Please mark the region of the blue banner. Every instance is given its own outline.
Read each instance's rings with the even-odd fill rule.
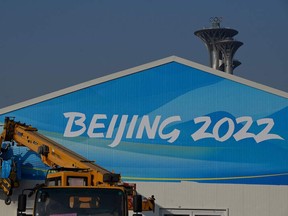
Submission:
[[[5,116],[14,116],[15,120],[30,124],[38,129],[43,134],[108,169],[121,174],[124,180],[139,181],[190,181],[216,183],[258,184],[288,185],[288,99],[277,95],[176,62],[171,62],[112,80],[101,83],[1,115],[0,121],[3,122]],[[37,163],[31,163],[35,158],[30,156],[22,160],[23,166],[22,174],[28,178],[37,178],[43,175],[43,167]],[[28,152],[21,150],[21,158]]]

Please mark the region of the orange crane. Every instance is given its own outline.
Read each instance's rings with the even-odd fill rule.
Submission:
[[[1,153],[4,153],[10,145],[1,146],[3,142],[14,143],[18,146],[23,146],[38,154],[44,164],[48,165],[51,169],[47,172],[45,184],[41,184],[32,189],[23,190],[18,200],[18,215],[26,215],[26,202],[27,196],[25,193],[27,190],[32,191],[35,196],[33,215],[69,215],[73,216],[80,215],[91,215],[124,216],[128,216],[128,210],[133,210],[134,212],[149,211],[154,210],[154,196],[142,199],[141,195],[137,194],[135,184],[122,183],[120,174],[116,174],[107,170],[91,161],[72,151],[52,140],[38,133],[37,129],[29,125],[16,121],[12,118],[6,117],[3,131],[0,137]],[[0,187],[7,196],[6,204],[10,203],[10,196],[14,187],[18,186],[15,162],[12,162],[9,176],[0,179]]]

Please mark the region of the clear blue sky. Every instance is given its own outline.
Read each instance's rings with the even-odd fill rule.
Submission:
[[[238,76],[288,92],[287,54],[288,50],[288,0],[256,0],[252,1],[238,0],[201,0],[197,1],[187,0],[94,0],[77,1],[73,0],[25,0],[0,0],[0,79],[1,83],[0,100],[0,108],[30,99],[86,81],[166,57],[174,55],[205,65],[209,65],[208,53],[202,41],[194,35],[194,31],[210,26],[209,17],[220,16],[224,18],[220,26],[237,29],[240,33],[234,38],[244,43],[234,57],[243,63],[234,71],[234,75]]]

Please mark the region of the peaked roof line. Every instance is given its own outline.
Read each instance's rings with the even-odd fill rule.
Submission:
[[[51,99],[58,97],[95,85],[109,81],[129,75],[140,72],[144,70],[162,65],[168,63],[173,62],[177,62],[200,70],[204,72],[210,73],[217,76],[221,77],[252,87],[286,98],[288,98],[288,93],[274,88],[269,87],[265,85],[261,84],[239,77],[216,70],[207,66],[202,65],[186,59],[179,57],[175,56],[171,56],[165,58],[148,63],[118,72],[88,81],[59,90],[31,99],[0,109],[0,115],[5,113],[23,108],[32,105]]]

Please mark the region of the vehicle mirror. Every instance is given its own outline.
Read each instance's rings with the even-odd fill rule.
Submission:
[[[134,195],[133,198],[133,211],[136,212],[142,212],[142,196],[140,195]]]
[[[42,192],[40,195],[40,202],[46,202],[47,198],[49,197],[47,193],[46,192]]]
[[[18,212],[25,212],[26,210],[27,195],[25,194],[20,194],[18,197]]]
[[[103,176],[103,181],[109,183],[116,183],[120,181],[120,174],[110,173],[105,173]]]

